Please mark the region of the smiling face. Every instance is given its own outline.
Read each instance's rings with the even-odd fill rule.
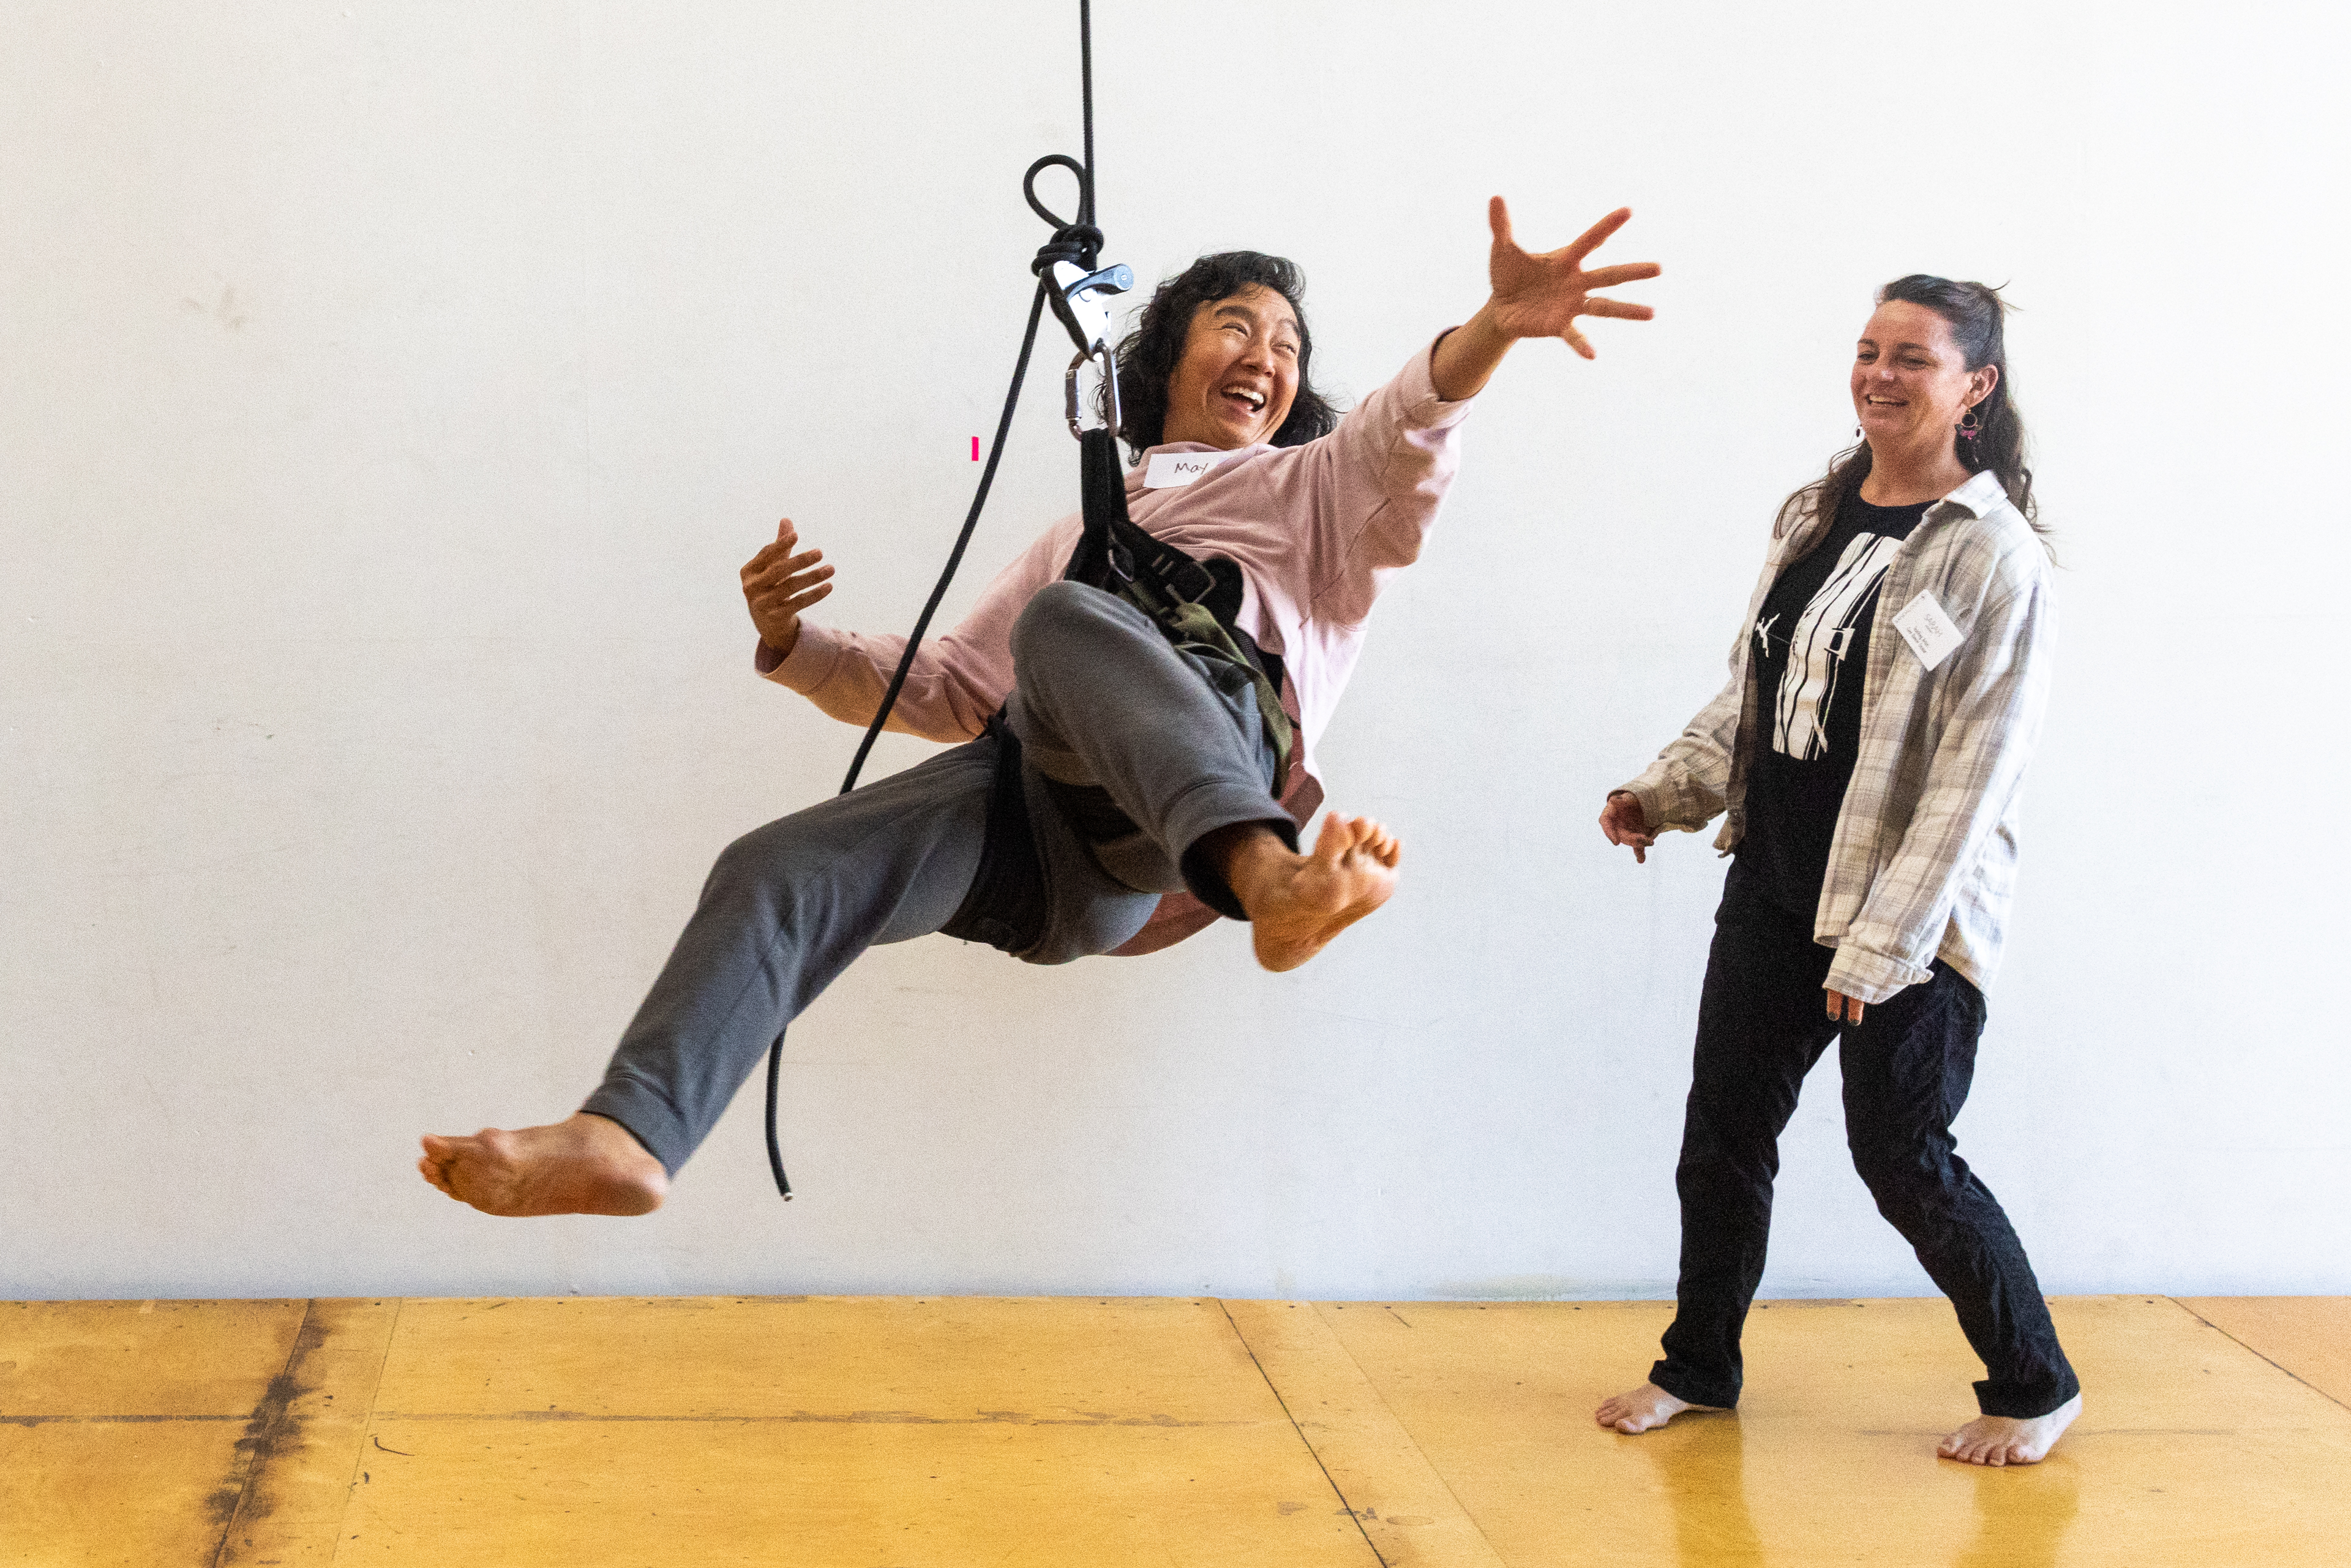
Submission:
[[[1849,383],[1856,416],[1874,450],[1886,451],[1939,444],[1947,448],[1962,413],[1990,393],[1999,375],[1991,364],[1970,371],[1948,320],[1935,310],[1909,301],[1895,300],[1878,306],[1859,340]]]
[[[1185,349],[1169,379],[1167,411],[1162,434],[1164,443],[1196,442],[1228,451],[1270,440],[1287,420],[1299,386],[1301,336],[1295,312],[1280,291],[1251,284],[1231,297],[1198,305],[1190,322]]]

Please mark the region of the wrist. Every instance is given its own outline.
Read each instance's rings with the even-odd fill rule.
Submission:
[[[1436,345],[1431,362],[1432,381],[1440,401],[1463,402],[1479,392],[1510,348],[1511,340],[1496,323],[1490,298],[1468,321],[1445,334]]]

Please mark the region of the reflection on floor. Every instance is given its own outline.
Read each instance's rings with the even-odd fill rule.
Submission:
[[[1410,1303],[867,1298],[0,1303],[0,1563],[27,1565],[601,1565],[971,1568],[975,1565],[1543,1565],[1592,1563],[1966,1565],[2342,1564],[2351,1552],[2351,1300],[2104,1297],[2053,1303],[2088,1395],[2085,1416],[2047,1463],[1990,1472],[1935,1459],[1934,1442],[1971,1412],[1972,1362],[1940,1300],[1770,1303],[1750,1320],[1743,1409],[1627,1439],[1593,1426],[1592,1406],[1642,1377],[1668,1311],[1656,1303]]]

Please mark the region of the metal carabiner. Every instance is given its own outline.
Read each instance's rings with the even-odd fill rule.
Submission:
[[[1106,342],[1098,342],[1092,350],[1079,354],[1072,360],[1065,374],[1065,412],[1072,437],[1082,440],[1087,432],[1082,423],[1082,402],[1080,390],[1080,371],[1090,361],[1098,361],[1107,393],[1107,430],[1114,439],[1123,434],[1123,413],[1118,387],[1117,370],[1114,352]]]

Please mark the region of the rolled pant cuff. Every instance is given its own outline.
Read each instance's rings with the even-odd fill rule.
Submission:
[[[1249,918],[1224,878],[1199,851],[1203,839],[1223,828],[1259,822],[1275,831],[1293,853],[1301,852],[1298,825],[1265,790],[1213,781],[1189,792],[1171,815],[1167,843],[1178,847],[1176,862],[1186,886],[1201,902],[1228,918],[1243,921]]]
[[[1727,1388],[1709,1385],[1663,1361],[1653,1364],[1648,1381],[1667,1394],[1690,1405],[1729,1409],[1736,1407],[1740,1391],[1735,1387]]]
[[[2016,1419],[2032,1419],[2053,1413],[2081,1392],[2078,1379],[2069,1369],[2062,1381],[2055,1383],[2023,1384],[1989,1380],[1977,1381],[1974,1385],[1981,1415]]]
[[[580,1109],[617,1122],[662,1163],[666,1174],[674,1178],[693,1152],[694,1145],[684,1122],[658,1092],[633,1079],[620,1077],[606,1080],[588,1099]]]

